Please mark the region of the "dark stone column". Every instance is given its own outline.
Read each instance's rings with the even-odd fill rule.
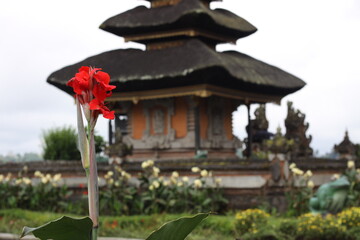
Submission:
[[[252,153],[252,126],[250,110],[250,103],[246,105],[248,110],[248,133],[247,150],[247,156],[248,158],[251,157]]]
[[[195,132],[195,152],[197,155],[197,151],[200,150],[200,123],[199,104],[196,104],[194,108],[194,112]]]
[[[108,127],[108,135],[109,133],[108,137],[109,139],[108,138],[109,145],[112,145],[113,143],[113,135],[112,124],[111,120],[109,120]]]

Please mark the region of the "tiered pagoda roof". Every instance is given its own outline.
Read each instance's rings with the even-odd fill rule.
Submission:
[[[198,0],[186,0],[181,1],[177,4],[154,8],[148,8],[144,6],[140,6],[110,18],[103,23],[99,28],[125,38],[125,40],[146,43],[162,39],[177,39],[181,37],[199,37],[208,41],[212,41],[216,43],[225,42],[234,42],[238,39],[249,35],[253,33],[258,29],[242,18],[224,9],[218,9],[212,10],[202,2]]]
[[[147,51],[135,49],[120,49],[102,53],[88,58],[78,63],[68,66],[53,73],[48,77],[48,82],[65,91],[72,94],[71,89],[66,86],[66,82],[70,79],[80,66],[89,65],[101,68],[110,74],[112,84],[117,85],[111,100],[136,100],[186,95],[194,95],[204,97],[215,95],[243,100],[247,102],[279,102],[281,98],[302,88],[305,84],[302,80],[280,69],[241,53],[234,51],[217,52],[214,47],[217,43],[228,42],[233,42],[256,31],[256,28],[245,20],[226,10],[220,9],[210,10],[208,1],[194,0],[153,0],[152,8],[138,7],[108,19],[99,28],[124,37],[128,40],[147,44]]]
[[[355,144],[352,143],[349,137],[348,131],[346,131],[345,134],[343,141],[337,145],[334,146],[334,150],[338,153],[342,154],[346,154],[355,155],[356,151],[356,147]]]

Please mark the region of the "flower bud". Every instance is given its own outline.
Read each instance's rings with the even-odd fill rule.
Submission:
[[[201,177],[207,177],[208,175],[208,171],[206,170],[202,170],[200,173]]]
[[[201,171],[202,170],[198,167],[192,167],[191,170],[193,173],[196,173]]]
[[[307,187],[312,188],[314,188],[315,185],[313,181],[309,180],[307,183]]]
[[[347,168],[351,169],[354,168],[355,168],[355,162],[350,160],[350,161],[347,162]]]
[[[202,181],[198,179],[197,178],[194,182],[194,187],[197,188],[201,188],[202,186]]]

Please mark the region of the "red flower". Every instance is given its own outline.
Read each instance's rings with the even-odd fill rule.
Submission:
[[[95,68],[83,66],[78,71],[73,78],[68,81],[67,85],[73,88],[74,93],[75,91],[75,96],[80,102],[84,109],[88,109],[92,111],[91,115],[96,118],[101,113],[105,118],[110,119],[114,119],[114,111],[111,111],[106,107],[104,102],[106,98],[111,96],[112,92],[111,91],[117,87],[110,84],[110,76],[105,72],[101,71],[100,72],[101,68]]]

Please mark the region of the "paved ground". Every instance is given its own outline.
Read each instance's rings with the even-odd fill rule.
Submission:
[[[18,240],[20,236],[11,234],[4,233],[0,233],[0,240]],[[137,239],[121,238],[114,238],[104,237],[100,237],[99,240],[140,240],[142,239]],[[39,239],[29,236],[27,236],[21,239],[28,240],[37,240]]]

